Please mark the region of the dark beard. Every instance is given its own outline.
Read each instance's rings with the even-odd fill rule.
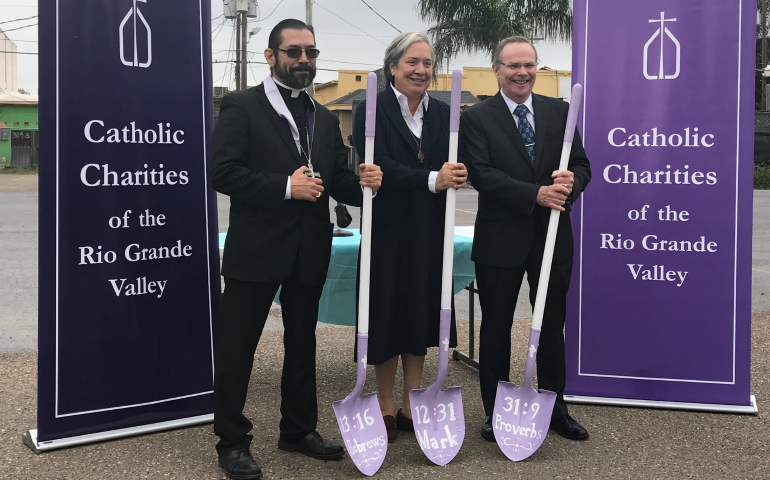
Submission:
[[[281,63],[276,55],[276,63],[274,67],[274,74],[279,81],[289,87],[296,89],[302,89],[306,88],[312,84],[317,70],[312,65],[299,65],[286,69]]]

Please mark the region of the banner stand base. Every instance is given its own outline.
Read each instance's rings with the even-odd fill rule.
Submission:
[[[750,406],[735,405],[660,401],[633,399],[568,395],[564,394],[565,402],[577,404],[588,404],[612,406],[682,410],[727,413],[758,415],[758,409],[755,396],[750,394]]]
[[[37,454],[47,451],[126,437],[140,435],[213,422],[213,414],[207,414],[193,417],[115,430],[58,439],[49,441],[39,442],[37,438],[37,429],[27,431],[22,437],[22,442]]]

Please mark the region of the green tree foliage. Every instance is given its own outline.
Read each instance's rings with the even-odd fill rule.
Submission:
[[[427,31],[432,40],[438,65],[461,53],[471,54],[478,51],[486,51],[491,55],[500,40],[513,35],[522,35],[527,37],[570,41],[572,31],[572,9],[570,0],[418,0],[417,9],[423,19],[434,25]]]

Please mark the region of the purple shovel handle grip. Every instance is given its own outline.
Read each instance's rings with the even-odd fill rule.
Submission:
[[[440,332],[439,357],[438,374],[436,384],[440,390],[445,380],[448,368],[449,350],[450,338],[451,316],[451,308],[449,309],[442,309],[440,313]]]
[[[442,309],[440,312],[440,328],[439,351],[439,359],[437,380],[425,390],[426,398],[430,399],[430,403],[435,403],[438,395],[445,381],[448,367],[450,331],[451,321],[451,309]]]
[[[529,347],[527,353],[527,357],[525,367],[525,376],[522,385],[532,386],[532,380],[534,372],[537,354],[537,350],[539,345],[540,330],[531,329],[530,334]]]
[[[376,101],[377,97],[377,77],[374,72],[370,72],[367,77],[366,108],[365,137],[374,137],[375,135]]]
[[[346,397],[344,401],[352,400],[359,397],[364,387],[366,378],[367,368],[368,338],[368,334],[357,334],[357,378],[354,390]]]
[[[582,99],[583,88],[581,84],[575,84],[572,89],[567,121],[565,131],[564,142],[572,143],[577,123],[577,119],[580,107],[580,103]]]
[[[462,73],[460,69],[455,69],[452,74],[452,87],[451,92],[450,115],[450,123],[449,132],[458,132],[459,130],[460,107],[462,88]]]

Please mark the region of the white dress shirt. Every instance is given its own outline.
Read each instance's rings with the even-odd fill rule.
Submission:
[[[402,116],[407,126],[416,138],[418,143],[422,135],[423,119],[424,112],[428,110],[429,96],[427,93],[424,95],[417,108],[413,116],[410,110],[407,97],[396,89],[392,83],[391,86],[399,103]],[[428,185],[429,189],[432,193],[436,193],[436,181],[438,172],[434,171],[429,173]]]
[[[535,132],[535,125],[532,95],[530,94],[523,104],[528,110],[527,119]],[[519,104],[509,98],[505,93],[501,91],[501,94],[509,109],[518,127],[519,120],[518,116],[514,114],[515,109]]]

